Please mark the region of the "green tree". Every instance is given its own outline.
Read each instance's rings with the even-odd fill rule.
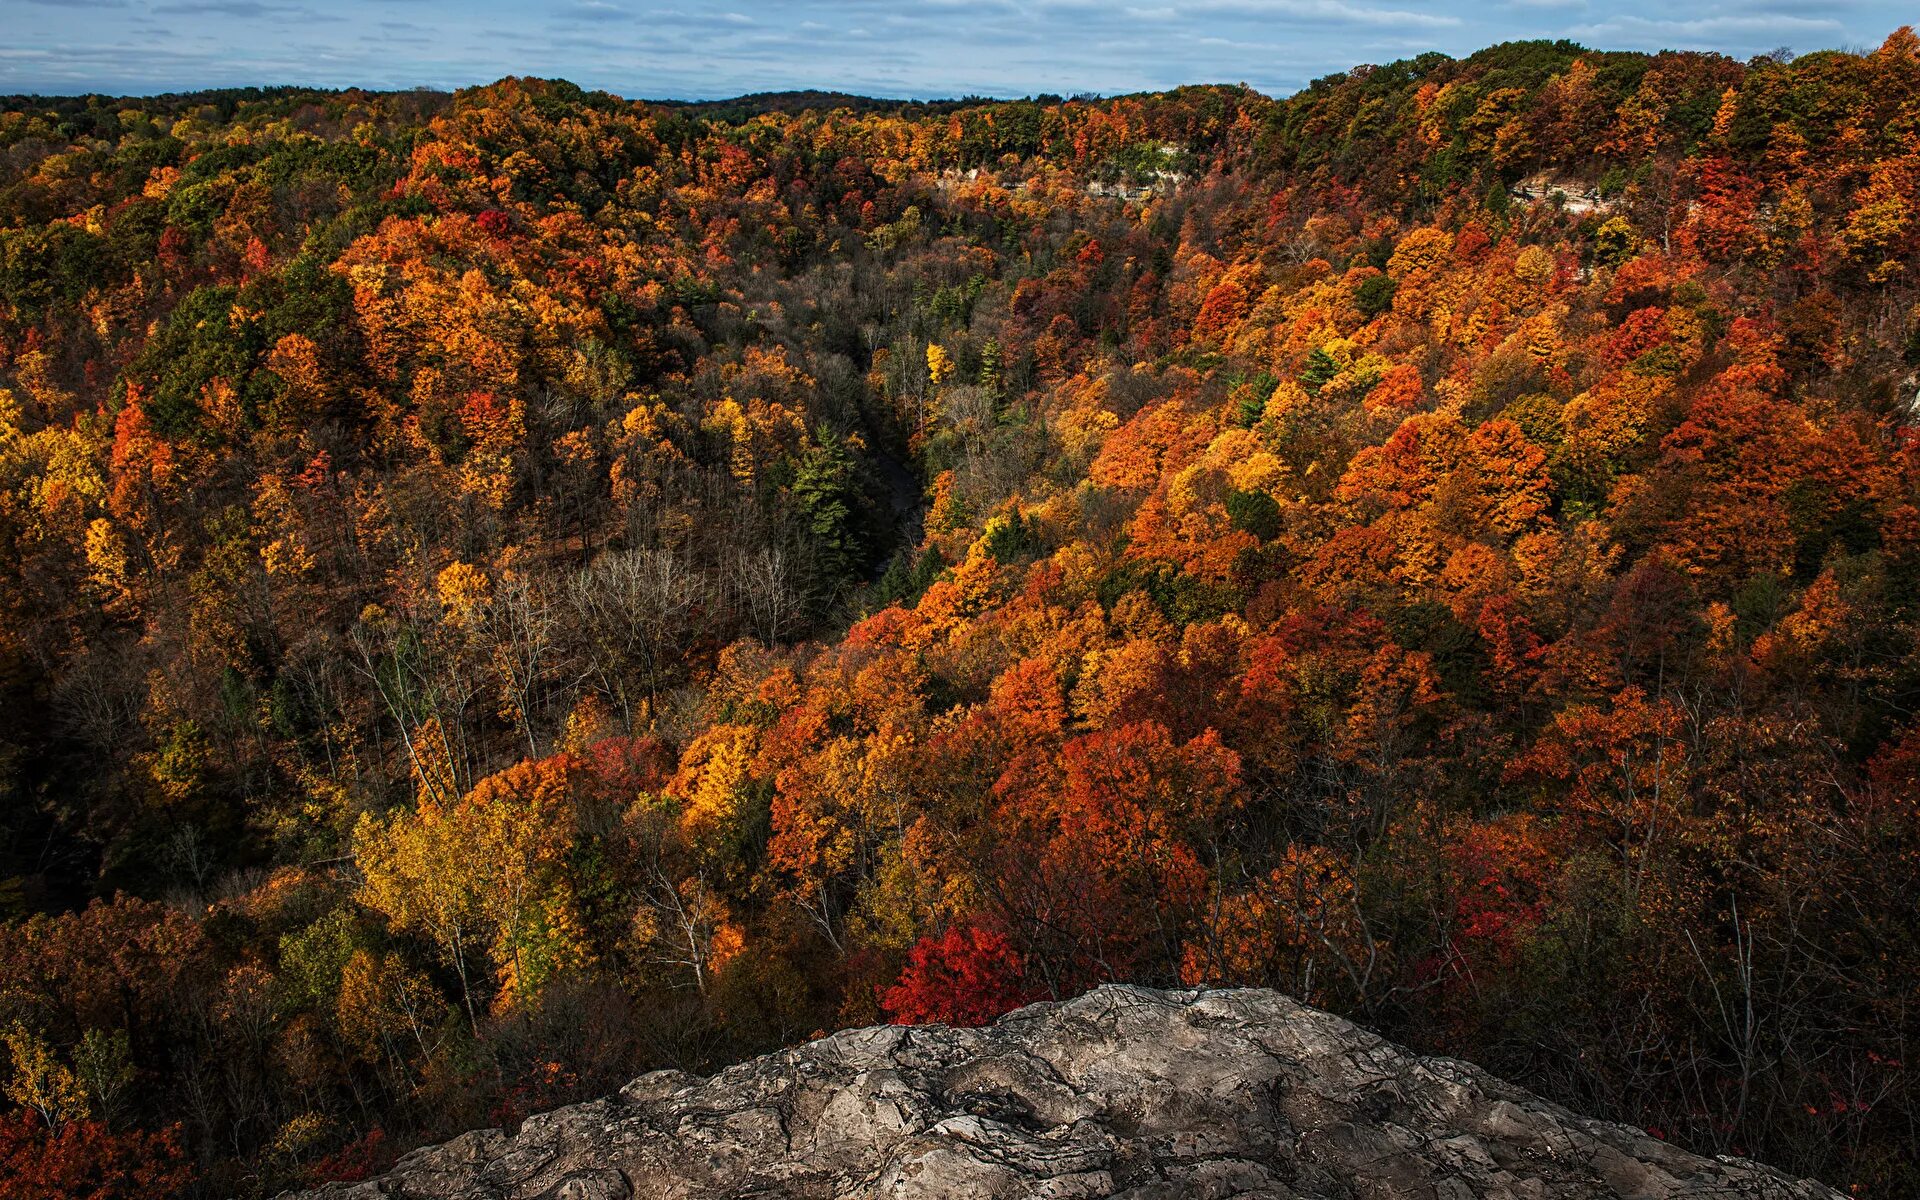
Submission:
[[[823,428],[801,457],[791,489],[799,520],[808,542],[817,576],[829,591],[838,590],[865,560],[865,541],[860,530],[856,506],[859,497],[855,482],[855,463],[846,441]]]

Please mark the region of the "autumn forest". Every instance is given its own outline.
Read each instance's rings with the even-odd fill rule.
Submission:
[[[1283,100],[1222,86],[1104,99],[890,103],[820,93],[653,105],[530,78],[450,94],[244,90],[151,98],[0,99],[0,1200],[245,1197],[380,1171],[411,1146],[608,1092],[655,1066],[706,1070],[847,1025],[969,1022],[1106,982],[1269,986],[1698,1151],[1747,1155],[1875,1197],[1920,1193],[1920,37],[1901,29],[1876,50],[1738,59],[1529,42],[1348,70]]]

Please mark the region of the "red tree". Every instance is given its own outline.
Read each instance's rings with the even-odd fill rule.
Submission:
[[[971,927],[952,927],[941,938],[923,937],[910,951],[908,964],[896,985],[883,993],[881,1003],[895,1024],[939,1023],[960,1026],[981,1026],[1035,998],[1025,987],[1022,957],[1007,938],[993,931]]]
[[[137,1130],[116,1134],[98,1121],[73,1121],[51,1130],[24,1113],[0,1122],[0,1200],[159,1200],[184,1193],[194,1177],[179,1147],[177,1128],[151,1134]]]

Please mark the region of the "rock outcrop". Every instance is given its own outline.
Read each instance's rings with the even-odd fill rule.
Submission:
[[[1417,1056],[1344,1020],[1265,990],[1171,992],[1108,986],[1068,1002],[1029,1006],[984,1029],[885,1027],[847,1031],[701,1079],[674,1071],[646,1074],[614,1096],[529,1118],[516,1134],[485,1130],[407,1155],[387,1177],[308,1193],[315,1200],[670,1200],[735,1197],[1051,1198],[1437,1200],[1621,1197],[1837,1200],[1838,1193],[1746,1161],[1688,1154],[1629,1127],[1582,1118],[1459,1061]]]

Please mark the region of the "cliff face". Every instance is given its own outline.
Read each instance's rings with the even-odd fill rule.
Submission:
[[[1459,1061],[1419,1057],[1343,1020],[1267,991],[1168,992],[1108,986],[1069,1002],[1029,1006],[984,1029],[886,1027],[848,1031],[705,1078],[659,1071],[632,1082],[619,1095],[530,1118],[515,1136],[487,1129],[406,1156],[386,1178],[309,1193],[316,1200],[371,1200],[376,1197],[448,1200],[671,1200],[714,1197],[1228,1198],[1395,1200],[1733,1197],[1837,1200],[1838,1192],[1744,1161],[1693,1156],[1625,1126],[1584,1119]]]

